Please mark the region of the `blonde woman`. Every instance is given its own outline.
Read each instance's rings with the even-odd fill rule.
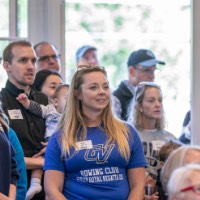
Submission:
[[[172,139],[176,139],[174,135],[170,133],[165,130],[165,123],[163,105],[163,97],[162,92],[160,86],[152,82],[140,82],[136,88],[135,93],[134,99],[130,106],[131,111],[129,116],[129,120],[131,124],[133,124],[137,131],[141,139],[143,146],[145,155],[148,165],[146,169],[146,184],[155,185],[159,170],[161,166],[159,160],[159,151],[161,147]],[[156,197],[151,199],[156,199]]]
[[[144,195],[145,169],[146,164],[141,143],[141,142],[135,130],[129,125],[115,118],[111,110],[110,90],[106,72],[104,68],[99,66],[79,66],[72,79],[69,90],[67,103],[59,124],[58,130],[51,138],[48,144],[45,156],[45,189],[48,200],[64,199],[73,200],[81,199],[84,200],[92,199],[105,200],[129,200],[133,199],[142,200]]]
[[[0,199],[3,200],[15,200],[16,198],[16,186],[19,175],[18,175],[16,163],[14,159],[14,151],[11,145],[10,144],[8,137],[8,123],[6,116],[4,115],[0,104]]]

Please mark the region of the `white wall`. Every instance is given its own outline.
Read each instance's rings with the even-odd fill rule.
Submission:
[[[65,75],[65,4],[64,0],[29,0],[28,3],[28,39],[35,44],[42,41],[47,41],[53,43],[58,49],[61,54],[62,72],[62,76],[64,79]]]

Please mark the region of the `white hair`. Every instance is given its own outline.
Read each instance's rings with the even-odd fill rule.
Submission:
[[[192,178],[191,175],[192,172],[196,171],[200,173],[200,165],[198,164],[189,164],[178,168],[175,170],[174,170],[169,179],[167,186],[167,191],[170,199],[174,197],[182,197],[185,195],[179,191],[181,190],[183,187],[187,187],[189,185],[186,185],[188,180],[190,180]]]
[[[185,146],[180,147],[172,152],[169,156],[165,163],[164,164],[161,171],[161,180],[164,191],[167,191],[167,184],[170,176],[174,170],[178,168],[187,164],[185,160],[186,154],[187,152],[192,150],[197,151],[200,153],[200,147],[198,146],[189,146],[185,145]]]

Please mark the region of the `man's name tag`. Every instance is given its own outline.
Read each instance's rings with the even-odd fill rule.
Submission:
[[[90,149],[94,148],[93,147],[92,142],[91,140],[86,140],[88,141],[81,141],[76,143],[77,148],[75,149],[77,150]]]
[[[161,150],[159,149],[166,143],[163,141],[152,141],[153,146],[153,150],[157,151]]]
[[[8,110],[8,112],[10,119],[23,119],[23,117],[20,109],[15,109],[13,110]]]

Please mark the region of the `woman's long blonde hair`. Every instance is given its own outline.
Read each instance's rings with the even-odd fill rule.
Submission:
[[[78,70],[75,73],[72,79],[69,90],[68,95],[68,99],[58,127],[62,131],[61,138],[62,156],[64,157],[70,154],[70,148],[76,148],[76,143],[78,140],[77,135],[80,130],[80,139],[85,141],[87,133],[87,129],[86,120],[83,114],[81,105],[80,101],[77,96],[81,91],[81,86],[84,81],[83,75],[94,72],[102,72],[107,78],[107,74],[104,68],[99,66],[79,66]],[[116,142],[118,146],[120,154],[127,160],[129,159],[130,155],[130,150],[128,141],[129,137],[129,130],[127,125],[113,115],[111,107],[111,100],[102,113],[102,118],[103,128],[107,136],[107,141],[106,145],[112,142]]]

